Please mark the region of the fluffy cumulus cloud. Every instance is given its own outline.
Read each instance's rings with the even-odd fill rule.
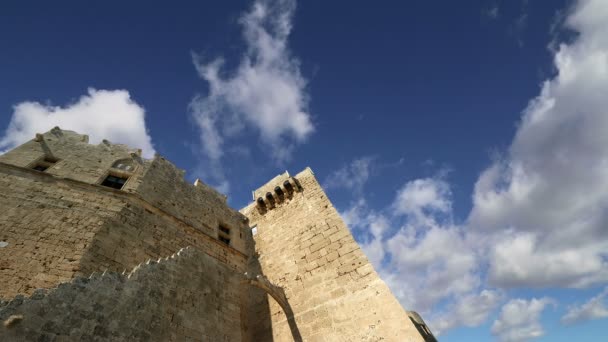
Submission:
[[[491,329],[492,333],[501,341],[510,342],[524,341],[544,335],[544,331],[539,321],[542,313],[548,305],[555,305],[555,300],[546,297],[538,299],[534,298],[530,300],[518,299],[513,299],[506,303],[502,308],[499,316],[494,322]]]
[[[496,309],[503,299],[504,295],[501,291],[495,290],[489,290],[485,289],[477,293],[473,293],[460,297],[455,301],[445,310],[435,317],[433,323],[434,329],[439,332],[447,331],[452,328],[460,326],[475,327],[484,323],[492,312]]]
[[[557,303],[552,298],[508,299],[509,288],[581,288],[608,283],[608,146],[608,99],[605,95],[608,80],[608,2],[597,0],[580,0],[565,18],[566,28],[578,32],[577,38],[554,49],[555,76],[542,83],[541,92],[524,110],[514,138],[508,150],[480,174],[474,189],[472,210],[463,223],[454,222],[449,184],[441,177],[411,180],[402,186],[389,207],[373,211],[362,198],[342,213],[376,268],[406,308],[420,311],[437,334],[457,326],[476,326],[482,324],[506,300],[491,331],[503,341],[520,341],[544,335],[540,317],[547,306]],[[570,307],[561,320],[566,324],[608,316],[605,290],[582,305]]]
[[[81,97],[78,101],[63,107],[44,104],[37,102],[23,102],[14,106],[14,111],[8,127],[0,140],[0,150],[9,150],[33,138],[35,134],[45,132],[56,126],[66,129],[89,135],[91,143],[100,143],[104,138],[114,143],[121,143],[136,148],[142,148],[144,157],[151,158],[155,152],[145,124],[145,110],[131,99],[129,92],[125,90],[101,90],[89,89],[88,94]]]
[[[190,106],[192,115],[201,132],[201,142],[207,157],[217,163],[224,155],[227,141],[238,136],[245,130],[251,129],[258,134],[262,142],[278,162],[287,160],[295,145],[304,141],[315,130],[308,109],[308,96],[306,90],[306,80],[301,74],[298,61],[291,55],[288,46],[288,38],[292,28],[293,15],[296,5],[294,0],[262,0],[254,2],[250,11],[240,18],[247,49],[236,69],[231,72],[224,70],[224,60],[220,58],[209,62],[198,56],[194,55],[194,63],[199,74],[209,85],[208,94],[195,97]]]
[[[476,248],[476,242],[466,234],[466,227],[453,223],[452,215],[451,192],[447,183],[439,178],[426,178],[407,182],[398,192],[389,210],[393,223],[398,227],[391,233],[385,234],[382,244],[386,262],[380,265],[380,273],[404,306],[422,312],[427,317],[434,332],[438,334],[456,326],[476,326],[482,323],[499,304],[502,297],[501,292],[485,288],[479,272],[479,255]]]
[[[397,197],[393,206],[397,214],[408,215],[419,221],[427,217],[434,218],[428,214],[439,213],[447,213],[451,212],[450,190],[448,185],[445,181],[438,179],[419,179],[409,182],[398,192]]]
[[[475,251],[475,242],[466,236],[465,227],[454,224],[452,220],[452,211],[451,192],[448,184],[440,177],[414,180],[406,183],[398,190],[392,203],[384,210],[374,210],[369,207],[363,198],[357,199],[351,207],[340,213],[357,238],[367,256],[405,308],[416,310],[428,319],[433,332],[437,334],[456,326],[477,326],[483,323],[487,317],[500,303],[503,296],[500,291],[483,288],[478,268],[479,256]]]
[[[571,306],[566,314],[561,319],[562,324],[572,324],[584,321],[608,317],[608,307],[606,298],[608,295],[608,286],[604,290],[580,306]]]
[[[600,0],[587,0],[578,2],[566,20],[566,26],[580,34],[571,44],[561,44],[555,53],[554,60],[557,76],[544,82],[540,95],[531,101],[525,110],[514,139],[505,157],[483,172],[476,185],[473,198],[474,206],[470,216],[470,225],[478,231],[496,235],[495,246],[489,256],[491,282],[498,286],[546,286],[583,287],[608,281],[608,177],[608,99],[605,94],[608,83],[608,3]]]

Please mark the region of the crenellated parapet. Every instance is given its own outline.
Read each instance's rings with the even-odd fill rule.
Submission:
[[[253,192],[254,203],[259,213],[263,215],[268,211],[288,203],[297,192],[301,192],[303,189],[301,185],[297,179],[293,177],[292,178],[286,170],[285,173],[277,176],[263,186]]]

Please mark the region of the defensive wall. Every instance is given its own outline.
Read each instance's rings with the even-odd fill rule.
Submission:
[[[199,180],[191,185],[184,180],[184,172],[159,155],[150,160],[142,159],[140,150],[104,141],[98,145],[89,144],[86,136],[57,127],[0,156],[0,287],[0,340],[70,341],[75,340],[234,341],[434,341],[421,317],[404,311],[363,253],[309,168],[292,177],[286,172],[254,191],[254,202],[239,212],[229,207],[224,196]]]

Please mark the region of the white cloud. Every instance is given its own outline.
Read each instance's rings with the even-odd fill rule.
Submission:
[[[473,208],[463,225],[453,223],[450,186],[440,177],[414,180],[407,183],[399,190],[392,206],[376,213],[360,201],[345,213],[350,222],[356,221],[354,230],[361,238],[362,246],[383,278],[406,308],[421,311],[436,334],[457,326],[475,326],[481,324],[502,300],[504,287],[585,287],[608,282],[608,195],[608,100],[604,93],[608,82],[608,3],[595,0],[578,2],[566,20],[568,27],[580,33],[576,39],[555,51],[556,76],[543,83],[540,95],[531,101],[524,111],[514,139],[505,156],[497,160],[479,176],[473,195]],[[518,341],[540,336],[544,333],[539,321],[544,308],[555,301],[543,298],[530,300],[512,299],[503,308],[500,318],[495,321],[492,330],[503,341]],[[562,319],[566,323],[606,315],[603,293],[582,306],[572,308]],[[374,220],[386,223],[380,235],[371,231]]]
[[[482,10],[482,13],[483,17],[493,20],[497,19],[500,15],[500,8],[498,3],[492,3],[490,6]]]
[[[104,139],[117,143],[125,144],[135,148],[142,148],[144,157],[151,158],[155,152],[145,124],[145,110],[131,99],[129,92],[125,90],[97,90],[90,88],[87,95],[82,96],[78,101],[64,107],[47,105],[36,102],[23,102],[15,105],[11,120],[8,127],[0,140],[0,149],[11,149],[33,138],[36,133],[43,133],[56,126],[63,129],[76,131],[82,134],[88,134],[92,143],[99,143]]]
[[[579,36],[570,44],[561,44],[554,57],[557,75],[543,83],[540,95],[531,101],[525,110],[514,139],[504,159],[496,162],[482,173],[476,185],[473,198],[474,206],[469,218],[470,226],[480,234],[491,235],[493,241],[490,245],[490,281],[497,286],[553,286],[582,287],[608,282],[608,232],[605,228],[608,224],[608,100],[605,94],[608,82],[608,2],[595,0],[579,1],[566,21],[568,27],[578,32]]]
[[[596,319],[604,318],[608,317],[608,308],[606,300],[606,296],[608,296],[608,286],[605,289],[585,303],[579,306],[570,307],[567,313],[560,319],[563,324],[573,324],[579,322]]]
[[[468,294],[460,298],[447,310],[442,313],[431,322],[435,333],[440,333],[458,326],[476,327],[484,323],[492,312],[498,307],[504,296],[502,292],[495,290],[482,290],[481,292]]]
[[[340,188],[344,188],[352,191],[356,195],[361,195],[363,187],[369,178],[372,170],[372,163],[375,158],[369,157],[363,157],[354,160],[348,164],[330,174],[325,181],[323,185],[324,189]]]
[[[383,238],[386,232],[390,230],[392,224],[386,216],[380,213],[374,211],[368,208],[367,204],[363,198],[360,198],[352,204],[350,208],[340,214],[345,223],[353,232],[358,238],[361,247],[372,264],[376,267],[380,267],[386,254],[383,242]]]
[[[492,333],[498,337],[502,341],[516,342],[517,341],[524,341],[539,337],[544,335],[544,330],[539,320],[542,313],[546,306],[555,304],[554,300],[546,297],[538,299],[534,298],[530,300],[518,299],[513,299],[508,302],[502,307],[500,315],[494,322],[491,329]]]
[[[409,182],[398,192],[397,197],[393,206],[396,213],[403,215],[412,215],[416,219],[421,219],[430,212],[439,213],[447,213],[451,211],[451,204],[450,200],[451,194],[448,183],[440,179],[428,179],[419,179]]]
[[[255,1],[250,11],[240,19],[247,49],[237,69],[230,73],[223,72],[224,61],[220,58],[207,63],[199,56],[194,56],[194,63],[201,78],[208,82],[209,90],[207,95],[195,97],[190,105],[191,113],[201,132],[201,142],[208,158],[217,163],[222,158],[227,140],[236,137],[246,129],[253,128],[259,135],[262,142],[269,150],[276,161],[287,161],[295,145],[304,141],[315,130],[308,109],[308,95],[306,91],[306,80],[300,73],[299,62],[291,55],[287,46],[296,4],[295,0]]]
[[[444,331],[459,325],[474,326],[481,324],[498,304],[502,297],[499,291],[483,289],[478,271],[479,260],[471,241],[466,236],[464,228],[453,224],[451,220],[451,192],[447,183],[440,178],[426,178],[408,182],[398,191],[392,204],[387,208],[379,212],[369,208],[363,199],[359,199],[347,210],[342,213],[343,218],[358,238],[362,248],[374,266],[406,309],[417,311],[427,317],[432,330],[437,335]],[[450,303],[446,309],[439,306],[446,302]]]
[[[457,326],[475,326],[483,323],[503,299],[503,288],[521,287],[585,287],[608,283],[608,193],[608,98],[604,95],[608,82],[608,3],[596,0],[578,1],[566,19],[567,26],[580,34],[570,43],[561,45],[555,52],[556,75],[543,83],[540,95],[531,101],[525,111],[509,150],[481,174],[475,186],[472,211],[463,225],[453,223],[450,186],[441,177],[413,180],[402,186],[390,207],[374,211],[361,199],[343,214],[376,268],[406,309],[420,311],[436,334]],[[528,300],[514,299],[505,304],[491,331],[504,341],[518,341],[544,335],[539,319],[546,306],[556,302],[547,298]],[[604,316],[607,310],[602,293],[581,306],[571,308],[561,321],[567,323]]]
[[[382,266],[381,272],[403,305],[407,308],[428,313],[435,309],[437,304],[446,300],[453,300],[477,290],[481,284],[481,278],[477,272],[478,260],[475,252],[463,231],[463,227],[457,226],[448,221],[441,223],[431,214],[426,214],[420,218],[407,217],[398,230],[383,242],[385,253],[389,254],[390,263]]]

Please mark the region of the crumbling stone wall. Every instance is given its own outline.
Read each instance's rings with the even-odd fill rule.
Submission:
[[[262,272],[271,281],[284,289],[296,323],[297,333],[306,341],[424,341],[404,310],[385,284],[379,277],[320,186],[309,168],[292,178],[286,173],[277,177],[253,193],[263,199],[264,205],[255,202],[240,211],[249,218],[251,227],[256,227],[257,233],[254,238]],[[254,327],[260,330],[253,333],[259,336],[271,336],[274,341],[288,341],[294,338],[294,328],[288,324],[288,318],[276,301],[268,298],[271,320],[271,325]],[[295,190],[291,194],[284,185],[287,180]],[[272,190],[280,186],[283,198]],[[271,201],[266,198],[267,191],[272,197]]]
[[[0,326],[0,341],[32,341],[237,341],[241,340],[240,319],[239,284],[241,277],[221,262],[193,248],[187,248],[168,258],[142,264],[127,274],[111,273],[93,275],[89,278],[77,278],[48,291],[38,290],[28,298],[18,297],[9,302],[0,302],[0,321],[8,323],[9,327]]]

